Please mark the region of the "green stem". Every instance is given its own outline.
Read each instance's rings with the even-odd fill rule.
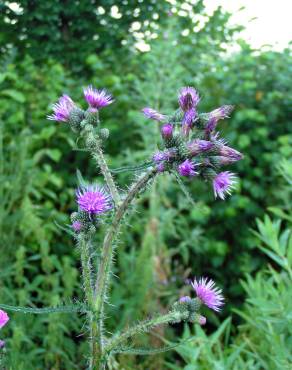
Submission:
[[[95,151],[91,151],[92,156],[96,161],[97,162],[104,177],[106,183],[109,189],[114,202],[116,207],[117,207],[120,201],[120,197],[116,186],[114,180],[108,167],[106,161],[104,157],[103,152],[100,141],[98,140],[97,139],[95,147]]]
[[[135,197],[141,190],[145,188],[150,179],[154,177],[156,173],[156,169],[151,169],[134,184],[130,189],[126,197],[121,204],[117,210],[111,226],[105,236],[103,244],[102,253],[100,260],[97,277],[95,285],[95,301],[94,306],[96,314],[100,322],[99,341],[102,345],[103,340],[102,336],[103,320],[103,312],[107,286],[111,269],[110,267],[112,262],[113,252],[113,242],[118,234],[121,222],[129,206]]]
[[[80,234],[78,237],[78,245],[80,249],[81,253],[81,261],[82,269],[83,285],[85,296],[85,298],[89,307],[89,311],[87,313],[87,317],[89,325],[90,331],[90,348],[91,352],[90,359],[90,364],[89,369],[94,370],[93,359],[97,357],[96,351],[98,350],[97,345],[97,335],[99,331],[95,330],[96,322],[93,312],[94,308],[93,293],[93,287],[91,273],[91,266],[90,245],[90,241],[87,240],[86,235]]]
[[[172,322],[178,322],[185,318],[185,314],[181,312],[177,311],[172,311],[167,314],[155,317],[151,319],[142,322],[134,326],[129,328],[125,331],[117,335],[109,342],[105,348],[105,353],[109,353],[120,345],[125,341],[140,333],[149,332],[153,328],[160,325]]]

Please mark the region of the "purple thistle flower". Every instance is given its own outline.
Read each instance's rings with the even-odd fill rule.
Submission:
[[[64,121],[62,122],[67,122],[69,119],[71,111],[76,108],[75,104],[72,100],[68,95],[63,95],[63,96],[59,98],[58,102],[52,105],[52,109],[54,113],[51,115],[47,116],[47,119],[52,120],[58,121],[59,122]]]
[[[176,153],[176,149],[174,148],[169,149],[164,151],[158,151],[153,155],[152,160],[157,163],[164,161],[168,161],[175,157]]]
[[[191,109],[196,107],[199,102],[200,99],[198,94],[196,90],[194,88],[190,87],[184,87],[180,90],[179,95],[178,99],[179,103],[179,104],[182,110],[186,112],[187,111],[191,110]]]
[[[213,180],[213,186],[215,197],[216,199],[218,195],[218,197],[223,200],[225,199],[225,193],[230,194],[230,193],[236,182],[236,178],[234,174],[228,171],[226,171],[218,174],[217,174]]]
[[[214,118],[218,120],[226,118],[229,118],[230,113],[233,111],[234,107],[235,106],[229,105],[224,105],[214,110],[209,113],[210,117]]]
[[[224,298],[222,294],[222,290],[216,287],[214,281],[210,279],[205,278],[201,278],[197,280],[195,279],[191,284],[195,291],[197,296],[203,304],[212,309],[215,311],[220,311],[221,307],[224,303]]]
[[[151,119],[158,121],[162,121],[167,118],[166,117],[166,116],[162,114],[151,108],[147,107],[146,107],[142,109],[143,114],[148,118]]]
[[[186,303],[191,301],[191,298],[188,296],[184,296],[180,298],[179,301],[181,303]]]
[[[243,154],[236,150],[232,148],[225,145],[221,145],[219,149],[219,154],[222,156],[229,158],[230,160],[237,161],[241,160],[243,158]]]
[[[216,162],[221,165],[228,165],[233,163],[237,161],[236,159],[229,157],[220,156],[217,156],[213,157]]]
[[[186,160],[178,166],[178,173],[182,176],[188,177],[192,177],[198,174],[199,173],[195,171],[196,164],[195,164],[190,160],[188,159]]]
[[[85,99],[89,105],[92,109],[94,111],[104,107],[110,104],[114,101],[111,95],[107,93],[108,92],[104,89],[98,90],[94,88],[91,85],[83,89]]]
[[[205,152],[213,148],[214,145],[215,144],[210,141],[198,139],[196,139],[188,143],[188,148],[191,154],[192,155],[196,155],[200,153]]]
[[[4,311],[0,309],[0,329],[6,325],[6,324],[9,320],[9,318],[8,314]]]
[[[165,153],[161,151],[156,152],[153,156],[152,159],[152,160],[157,163],[158,163],[165,160],[166,159],[165,157]]]
[[[234,107],[235,106],[229,105],[224,105],[214,110],[209,113],[209,119],[206,125],[205,130],[208,133],[210,133],[215,130],[216,127],[219,120],[221,119],[228,118],[231,112],[233,111]]]
[[[101,214],[106,212],[112,208],[112,200],[109,194],[102,187],[95,185],[89,185],[89,186],[79,189],[76,191],[77,202],[81,210],[82,210],[91,214]]]
[[[72,223],[72,227],[75,232],[79,232],[82,228],[82,223],[79,221],[75,221]]]
[[[173,125],[169,123],[165,124],[161,127],[161,133],[163,138],[167,139],[172,137],[173,133]]]

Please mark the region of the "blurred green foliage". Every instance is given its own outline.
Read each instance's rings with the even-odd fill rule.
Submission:
[[[143,194],[119,244],[116,257],[116,278],[112,291],[112,306],[107,307],[110,328],[120,328],[154,311],[162,310],[180,295],[190,292],[185,280],[201,273],[212,277],[222,286],[227,297],[226,317],[235,306],[239,309],[232,322],[227,317],[219,327],[219,318],[209,313],[207,331],[213,331],[210,337],[200,328],[195,329],[198,336],[194,343],[181,346],[178,350],[179,357],[173,354],[167,356],[170,368],[201,369],[219,368],[234,369],[275,369],[275,358],[283,370],[290,359],[285,351],[291,344],[288,324],[291,301],[286,293],[290,277],[287,268],[291,244],[287,231],[291,221],[291,169],[292,143],[291,126],[292,74],[291,51],[287,49],[282,52],[253,50],[243,42],[234,43],[236,32],[240,27],[228,24],[229,15],[219,8],[213,15],[207,15],[202,1],[177,1],[177,13],[168,2],[155,1],[119,2],[118,17],[113,16],[115,1],[48,2],[17,1],[20,7],[13,11],[10,1],[0,4],[0,216],[1,282],[0,301],[12,305],[52,305],[70,301],[81,294],[79,272],[78,252],[73,249],[72,238],[59,227],[69,223],[69,215],[74,209],[75,172],[78,167],[86,179],[92,179],[99,175],[84,153],[76,151],[77,143],[64,124],[53,123],[46,120],[50,105],[64,91],[80,102],[81,87],[91,83],[95,86],[108,88],[116,99],[116,103],[102,112],[102,121],[112,131],[106,149],[111,168],[144,162],[159,145],[158,128],[155,123],[145,120],[139,112],[146,104],[167,113],[175,107],[177,90],[184,85],[196,86],[201,95],[200,109],[208,111],[222,104],[234,104],[236,108],[230,119],[220,123],[220,128],[231,145],[245,154],[245,159],[236,165],[240,180],[235,194],[224,202],[214,201],[211,187],[193,182],[185,183],[197,205],[192,207],[174,179],[162,176],[151,191]],[[86,330],[78,318],[57,314],[48,317],[11,314],[12,319],[4,332],[7,339],[7,369],[80,369],[84,364],[84,334]],[[120,357],[124,369],[162,369],[166,368],[164,355],[157,355],[155,359]],[[162,346],[161,335],[173,338],[184,329],[175,327],[161,330],[150,337],[151,345]],[[262,220],[268,206],[277,218],[283,219],[282,226],[267,218],[258,222],[259,234],[253,234],[250,229],[256,227],[256,218]],[[142,53],[134,45],[142,36],[151,47],[151,52]],[[116,176],[121,187],[126,186],[136,174],[122,173]],[[134,21],[142,23],[138,33],[132,30]],[[280,312],[272,309],[277,302],[284,302]],[[239,51],[231,53],[229,49],[235,45]],[[267,260],[275,264],[267,271]],[[279,171],[287,178],[284,183]],[[145,338],[140,339],[146,347]],[[238,332],[238,323],[243,323]]]

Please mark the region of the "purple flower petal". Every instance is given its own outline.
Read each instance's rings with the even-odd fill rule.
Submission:
[[[99,109],[104,107],[110,104],[114,101],[111,95],[107,93],[106,89],[98,90],[94,88],[91,85],[83,89],[85,99],[91,108],[95,109]]]
[[[184,87],[180,90],[179,95],[178,99],[179,103],[179,104],[182,110],[186,112],[187,111],[191,110],[191,109],[196,107],[199,102],[200,99],[197,91],[192,87]]]
[[[217,196],[223,200],[225,199],[225,195],[230,193],[233,188],[235,183],[236,183],[236,178],[234,174],[228,171],[224,171],[216,175],[214,179],[213,180],[213,188],[216,199]]]
[[[96,185],[91,185],[84,188],[78,189],[76,193],[77,198],[77,202],[81,210],[82,210],[91,214],[101,214],[106,212],[112,208],[112,200],[109,194],[103,188]]]
[[[143,114],[148,118],[151,119],[158,121],[162,121],[166,119],[166,116],[162,114],[151,108],[147,107],[146,107],[142,109]]]
[[[69,120],[69,117],[72,110],[76,108],[75,104],[72,100],[68,95],[63,95],[63,96],[59,98],[58,102],[53,105],[52,108],[54,113],[51,115],[46,117],[50,120],[53,120],[61,122],[61,121],[66,122]]]
[[[195,171],[196,164],[195,164],[191,161],[188,159],[186,160],[178,166],[178,173],[182,176],[188,177],[192,177],[198,174],[199,173]]]
[[[197,296],[201,301],[203,304],[212,309],[215,311],[220,311],[221,307],[224,303],[224,298],[222,294],[222,290],[216,287],[214,281],[210,279],[204,278],[203,277],[197,280],[195,279],[191,284],[195,291]]]
[[[4,311],[0,309],[0,328],[1,328],[6,325],[9,320],[9,318],[8,314]]]

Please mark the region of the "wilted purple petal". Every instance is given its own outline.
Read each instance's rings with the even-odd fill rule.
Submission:
[[[189,150],[192,155],[196,155],[200,153],[205,152],[213,148],[215,144],[210,141],[198,139],[196,139],[192,141],[187,144]]]
[[[186,112],[187,111],[191,110],[191,109],[196,107],[199,102],[200,99],[197,91],[192,87],[184,87],[180,90],[179,95],[178,99],[179,103],[179,104],[182,110]]]
[[[142,109],[143,114],[148,118],[151,119],[158,121],[162,121],[166,119],[166,116],[151,108],[147,107],[146,107]]]

